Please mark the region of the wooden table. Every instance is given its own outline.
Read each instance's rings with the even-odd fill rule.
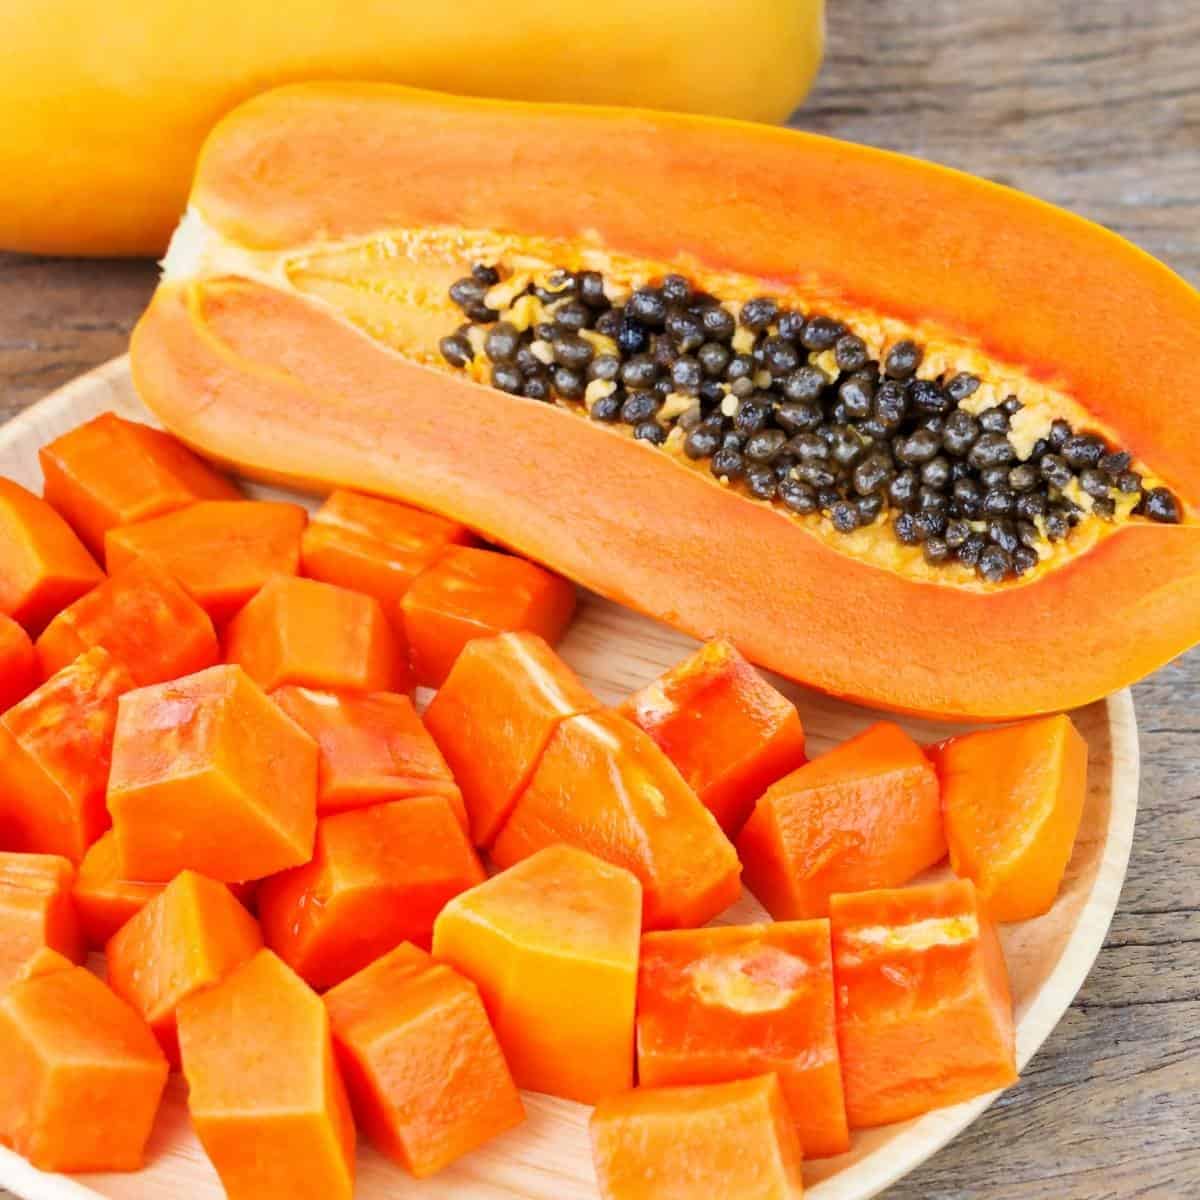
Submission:
[[[886,0],[830,0],[830,52],[818,88],[796,123],[806,128],[939,160],[1033,192],[1113,227],[1200,284],[1200,6],[1189,0]],[[1141,727],[1144,779],[1138,838],[1122,903],[1104,952],[1077,1001],[1018,1086],[958,1141],[889,1193],[890,1200],[1182,1200],[1200,1195],[1200,784],[1196,783],[1200,651],[1177,662],[1134,690]],[[0,255],[0,421],[82,371],[124,350],[130,329],[154,284],[152,263],[62,262]],[[1181,402],[1194,403],[1194,382],[1181,380]]]

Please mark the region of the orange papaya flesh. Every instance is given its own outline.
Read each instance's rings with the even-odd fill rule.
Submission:
[[[412,582],[451,545],[471,545],[475,538],[462,524],[392,501],[337,488],[313,516],[302,537],[302,574],[376,597],[392,613]]]
[[[462,794],[449,767],[408,696],[381,692],[364,695],[321,691],[287,685],[271,692],[272,699],[317,742],[319,749],[318,816],[323,816],[417,796],[440,796],[447,800],[465,830],[468,820]]]
[[[266,943],[313,987],[324,990],[341,982],[406,940],[428,948],[436,917],[450,899],[485,879],[485,873],[456,813],[444,796],[425,796],[337,814],[320,820],[312,861],[267,880],[258,888],[257,903]]]
[[[769,785],[806,762],[803,729],[796,707],[756,672],[726,638],[705,643],[696,653],[626,700],[619,710],[646,731],[666,753],[729,837],[737,835],[757,799]]]
[[[995,929],[982,912],[974,885],[968,880],[835,896],[830,904],[839,1038],[848,1117],[852,1128],[889,1124],[1005,1086],[1016,1081],[1013,1014],[1006,966]]]
[[[223,883],[259,879],[311,859],[316,824],[317,746],[310,737],[281,712],[237,665],[221,665],[172,682],[139,689],[124,697],[119,711],[107,797],[114,830],[120,878],[148,882],[167,882],[189,867]]]
[[[178,1007],[179,1038],[191,1120],[230,1200],[350,1200],[353,1194],[355,1130],[342,1077],[335,1060],[328,1015],[320,999],[273,953],[263,949],[212,987],[186,997]]]
[[[555,844],[449,901],[434,923],[433,955],[459,971],[477,985],[518,1086],[590,1104],[633,1085],[634,1076],[634,1027],[642,890],[633,874],[567,845]]]
[[[143,1016],[174,1068],[179,1066],[176,1011],[184,998],[214,984],[257,953],[263,944],[258,924],[226,886],[189,870],[182,872],[112,937],[106,947],[107,978],[110,988]]]
[[[58,612],[103,580],[103,572],[68,524],[50,505],[11,480],[0,478],[0,613],[13,618],[35,637]]]
[[[726,632],[750,659],[832,692],[896,709],[977,718],[1007,717],[1083,704],[1146,673],[1197,639],[1200,613],[1190,595],[1200,559],[1194,507],[1200,492],[1200,461],[1169,397],[1194,342],[1200,302],[1183,282],[1107,233],[1013,193],[924,164],[798,134],[667,116],[508,105],[346,85],[291,88],[257,100],[230,117],[211,138],[192,198],[195,215],[169,264],[168,277],[134,339],[134,371],[145,398],[168,425],[207,453],[264,476],[364,487],[436,509],[586,585],[704,637]],[[707,463],[690,464],[677,437],[661,449],[636,444],[561,404],[524,403],[438,370],[438,341],[462,316],[436,296],[476,263],[498,264],[510,279],[557,267],[598,269],[622,288],[676,271],[733,305],[760,292],[849,323],[877,357],[909,339],[923,347],[923,384],[969,373],[983,383],[963,404],[968,412],[1018,396],[1011,452],[1028,454],[1053,417],[1129,451],[1146,486],[1173,488],[1180,529],[1130,515],[1132,493],[1104,494],[1114,519],[1091,515],[1091,493],[1060,496],[1085,514],[1067,537],[1037,540],[1039,561],[995,584],[939,547],[927,566],[923,547],[893,537],[894,513],[846,535],[826,515],[795,515],[714,480]],[[754,203],[714,230],[714,162]],[[855,609],[888,623],[878,644],[904,645],[904,655],[865,655]],[[628,166],[630,145],[638,146],[637,194],[614,182],[613,161]],[[665,219],[644,220],[644,181],[665,197]],[[909,229],[912,211],[951,212],[944,225]],[[1106,332],[1132,309],[1156,316],[1123,327],[1119,349]],[[1126,370],[1154,347],[1150,384]],[[1031,660],[1047,668],[1015,680],[1010,662]],[[563,199],[550,215],[539,199],[548,187]],[[1005,230],[979,252],[978,228]],[[921,629],[898,616],[920,607]],[[377,403],[381,377],[394,401]]]
[[[77,913],[71,895],[75,869],[69,861],[58,856],[0,852],[0,991],[29,971],[31,963],[46,951],[56,951],[72,962],[82,961],[85,951]]]
[[[646,1087],[718,1083],[772,1073],[778,1076],[807,1159],[840,1154],[850,1147],[838,1052],[829,922],[817,920],[645,934],[642,941],[638,994],[637,1051],[639,1085]]]
[[[736,843],[748,887],[777,920],[826,916],[833,893],[901,885],[941,860],[947,851],[936,773],[919,746],[895,724],[882,721],[772,785],[760,799]]]
[[[105,537],[106,559],[109,570],[114,573],[133,560],[145,557],[171,573],[191,594],[217,625],[223,625],[275,575],[295,575],[299,570],[300,540],[308,516],[299,505],[260,501],[200,501],[183,509],[131,525],[110,529]]]
[[[475,638],[510,631],[532,631],[551,643],[558,641],[575,611],[575,589],[569,582],[524,559],[474,547],[453,546],[412,582],[401,601],[402,620],[417,683],[429,687],[441,687],[463,647]]]
[[[268,692],[287,684],[320,689],[338,689],[363,692],[412,690],[403,638],[396,632],[376,598],[320,581],[279,575],[269,580],[231,621],[224,636],[226,661],[239,663],[256,682]]]
[[[665,755],[644,732],[615,712],[603,710],[564,719],[553,732],[539,762],[492,847],[490,856],[500,867],[510,866],[548,845],[563,841],[631,871],[641,882],[644,893],[643,921],[647,929],[700,926],[732,904],[740,894],[740,866],[732,845]]]
[[[480,846],[489,846],[507,819],[521,791],[528,782],[554,730],[566,718],[602,707],[568,666],[536,633],[513,632],[473,640],[466,645],[424,714],[425,724],[448,762],[465,798],[473,841]]]
[[[704,1200],[717,1196],[736,1196],[740,1200],[799,1200],[803,1193],[801,1147],[778,1077],[768,1074],[746,1080],[708,1085],[635,1089],[598,1104],[590,1123],[593,1160],[602,1200]]]
[[[105,533],[110,529],[168,513],[202,499],[239,500],[238,489],[167,433],[105,412],[51,442],[38,451],[44,478],[44,498],[65,518],[94,556],[103,559]]]
[[[14,620],[0,613],[0,714],[32,692],[38,680],[37,662],[32,642],[25,630]]]
[[[218,662],[221,654],[210,617],[169,573],[151,560],[138,558],[57,614],[35,643],[42,676],[48,678],[91,647],[102,646],[129,671],[137,686],[162,682],[199,671]]]
[[[429,1177],[463,1155],[524,1121],[524,1107],[475,985],[452,969],[434,962],[427,953],[406,942],[325,994],[334,1042],[357,1119],[375,1144],[418,1178]]]
[[[85,968],[72,966],[29,977],[0,994],[0,1048],[6,1068],[0,1077],[0,1140],[41,1170],[53,1172],[128,1171],[139,1170],[168,1075],[167,1060],[140,1016]]]
[[[1074,847],[1086,797],[1087,745],[1066,714],[951,738],[930,750],[940,780],[943,812],[952,869],[975,882],[982,907],[994,921],[1019,921],[1042,915],[1053,905]]]
[[[70,969],[78,964],[60,952],[44,945],[36,950],[32,956],[24,962],[18,970],[14,982],[26,979],[30,979],[58,971]]]
[[[126,669],[100,646],[86,652],[0,717],[0,836],[7,848],[45,854],[59,854],[78,864],[90,845],[111,825],[106,806],[106,791],[120,697],[135,686]]]

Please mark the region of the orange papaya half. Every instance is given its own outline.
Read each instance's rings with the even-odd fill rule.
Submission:
[[[1103,229],[1011,190],[919,161],[801,133],[699,117],[466,99],[381,85],[312,84],[280,89],[238,108],[210,135],[160,289],[133,337],[133,372],[142,397],[171,430],[208,456],[255,476],[325,488],[349,486],[417,504],[463,523],[599,592],[703,638],[725,634],[753,661],[823,690],[898,711],[990,720],[1079,706],[1141,677],[1200,640],[1200,414],[1177,402],[1179,382],[1200,345],[1200,296],[1166,268]]]

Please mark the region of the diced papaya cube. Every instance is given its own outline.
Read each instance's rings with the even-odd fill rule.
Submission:
[[[38,680],[37,662],[32,642],[23,627],[11,618],[0,613],[0,714],[11,707],[33,690]]]
[[[110,829],[89,848],[77,870],[73,892],[77,912],[87,943],[94,948],[102,948],[112,935],[164,889],[164,883],[146,883],[122,880],[115,836]]]
[[[319,768],[318,815],[323,816],[416,796],[444,796],[466,829],[467,817],[462,794],[444,758],[407,695],[379,692],[366,695],[321,691],[285,685],[271,693],[272,699],[316,741],[320,749]]]
[[[302,570],[306,576],[374,596],[392,613],[415,578],[430,566],[449,545],[471,545],[475,537],[462,524],[397,502],[338,489],[331,494],[312,519],[302,538]]]
[[[406,649],[402,638],[389,622],[378,599],[308,578],[278,576],[267,583],[229,623],[225,641],[227,661],[239,663],[267,692],[287,684],[305,687],[359,691],[411,691]]]
[[[657,742],[729,836],[735,836],[747,819],[758,797],[772,783],[805,763],[804,733],[796,706],[762,678],[727,639],[710,642],[624,702],[620,710]]]
[[[600,703],[540,636],[532,633],[519,632],[475,639],[465,647],[425,712],[425,724],[445,756],[462,791],[470,818],[472,838],[477,845],[489,846],[507,819],[558,724],[568,717],[600,708]]]
[[[135,685],[125,669],[101,647],[88,651],[0,717],[0,839],[11,849],[63,856],[78,864],[89,847],[110,825],[104,801],[120,697]]]
[[[220,653],[212,622],[206,613],[172,576],[150,560],[136,560],[70,605],[51,621],[37,641],[37,653],[43,677],[49,677],[93,646],[102,646],[126,668],[138,686],[162,682],[201,670],[219,661]]]
[[[279,710],[239,666],[223,664],[181,679],[127,693],[120,705],[108,792],[121,878],[164,883],[188,867],[225,883],[257,879],[310,860],[316,824],[317,747],[310,737]]]
[[[1087,744],[1065,714],[955,737],[930,750],[941,784],[942,805],[952,869],[976,883],[982,905],[994,921],[1020,921],[1046,913],[1053,904],[1072,853],[1086,798]]]
[[[828,915],[830,896],[836,892],[901,885],[944,858],[946,850],[936,774],[920,747],[896,725],[882,721],[773,784],[759,800],[736,843],[748,887],[775,918],[786,920]]]
[[[969,880],[834,896],[830,904],[839,1038],[848,1116],[852,1128],[893,1123],[1011,1084],[1016,1080],[1013,1015],[1006,967],[995,929],[980,910],[975,886]]]
[[[837,1041],[829,921],[819,920],[649,933],[642,940],[638,1001],[638,1078],[642,1086],[695,1085],[744,1079],[771,1072],[777,1073],[807,1158],[840,1154],[850,1147]]]
[[[419,1178],[429,1177],[463,1155],[524,1121],[524,1107],[475,985],[451,968],[435,963],[425,952],[406,942],[325,994],[334,1042],[355,1113],[375,1145]]]
[[[433,946],[435,957],[450,964],[476,983],[516,1081],[522,1087],[590,1104],[632,1085],[634,1064],[634,1021],[642,892],[634,875],[566,845],[551,846],[452,900],[436,920]]]
[[[48,503],[11,480],[0,478],[0,614],[8,615],[36,636],[52,617],[103,579],[103,572],[68,524]]]
[[[740,893],[739,864],[732,845],[665,755],[645,733],[614,711],[600,711],[564,719],[553,732],[541,759],[491,850],[497,865],[509,866],[550,844],[564,841],[635,873],[643,886],[645,928],[699,927],[734,902]]]
[[[601,1197],[606,1200],[795,1200],[803,1195],[802,1150],[778,1079],[770,1074],[748,1080],[699,1086],[636,1089],[600,1103],[591,1119],[592,1154]]]
[[[53,1172],[128,1171],[139,1170],[168,1075],[168,1065],[159,1046],[139,1015],[84,967],[48,971],[16,983],[0,995],[0,1138],[41,1170]]]
[[[341,982],[405,940],[429,947],[436,916],[450,899],[485,879],[485,873],[454,810],[444,797],[428,795],[325,817],[319,823],[313,861],[266,881],[259,889],[258,906],[266,943],[315,988],[324,989]]]
[[[263,947],[259,926],[226,886],[190,870],[182,872],[111,938],[106,947],[108,982],[113,991],[133,1006],[146,1020],[173,1066],[180,1065],[175,1012],[184,998],[219,981]]]
[[[520,630],[535,632],[551,643],[557,642],[569,623],[577,603],[572,583],[525,559],[480,548],[451,546],[409,586],[401,602],[402,618],[417,684],[437,688],[444,682],[463,647],[473,638]]]
[[[199,500],[238,499],[240,494],[234,486],[169,434],[106,412],[54,440],[39,451],[46,500],[67,520],[94,555],[103,556],[106,530],[171,512]]]
[[[18,970],[13,982],[34,978],[60,970],[69,970],[78,964],[60,952],[44,945],[36,950],[32,956],[24,962]]]
[[[355,1131],[344,1086],[334,1055],[327,1012],[320,999],[276,955],[264,949],[216,985],[183,999],[178,1010],[178,1030],[192,1124],[219,1177],[229,1200],[350,1200],[353,1195]]]
[[[132,525],[113,528],[104,536],[108,570],[114,573],[136,558],[152,559],[181,582],[217,625],[224,625],[274,575],[296,575],[299,565],[300,539],[307,520],[306,510],[295,504],[262,501],[201,501],[179,510]]]
[[[24,973],[32,960],[45,950],[57,951],[74,963],[83,959],[84,946],[71,892],[75,869],[69,861],[59,856],[0,852],[0,991]]]

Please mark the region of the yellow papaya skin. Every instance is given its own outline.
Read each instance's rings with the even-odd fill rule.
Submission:
[[[511,0],[499,8],[492,0],[431,4],[418,0],[292,0],[286,7],[252,0],[111,0],[103,5],[77,0],[41,0],[37,4],[8,5],[0,49],[0,177],[7,181],[0,202],[0,249],[55,254],[118,256],[162,253],[185,203],[197,153],[211,126],[237,103],[276,84],[307,79],[359,79],[392,81],[467,94],[539,101],[588,101],[780,122],[804,99],[822,59],[824,0],[747,0],[717,5],[684,0],[556,0]]]

